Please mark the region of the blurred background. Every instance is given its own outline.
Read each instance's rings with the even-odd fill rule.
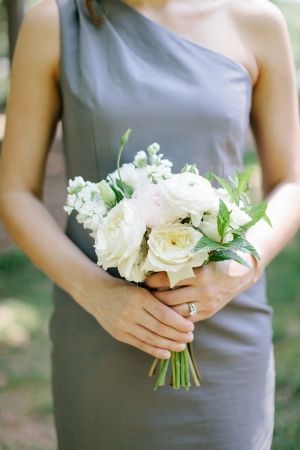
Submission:
[[[55,445],[50,388],[50,344],[48,334],[48,322],[52,309],[51,297],[52,283],[28,259],[12,242],[0,222],[0,450],[55,450]],[[274,307],[274,340],[277,371],[276,411],[276,421],[273,450],[300,450],[300,250],[300,232],[273,263],[267,269],[269,303]],[[5,127],[5,111],[10,79],[10,63],[20,24],[25,13],[38,0],[0,0],[0,147]],[[65,199],[66,182],[61,141],[61,131],[59,125],[48,159],[45,181],[44,202],[61,227],[64,227],[66,216],[62,209]],[[300,94],[300,0],[283,0],[275,2],[286,16],[293,48],[299,89]],[[255,164],[256,168],[252,181],[252,187],[258,194],[260,187],[259,168],[253,142],[249,133],[245,157],[245,164]]]

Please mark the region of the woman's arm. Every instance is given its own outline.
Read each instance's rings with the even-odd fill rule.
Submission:
[[[298,229],[300,221],[300,126],[298,96],[296,80],[296,75],[286,22],[281,12],[274,5],[269,4],[260,16],[252,25],[253,44],[256,49],[257,61],[260,68],[260,75],[254,90],[251,117],[251,124],[261,165],[262,172],[263,192],[268,202],[268,214],[272,223],[272,229],[262,220],[248,232],[248,237],[261,252],[263,261],[266,266],[282,250]]]
[[[146,290],[112,277],[90,260],[60,229],[55,221],[41,202],[43,181],[48,150],[59,118],[62,105],[59,86],[59,21],[57,8],[54,0],[47,0],[30,9],[22,25],[13,62],[11,85],[7,111],[7,122],[0,163],[0,216],[10,236],[38,267],[67,292],[85,309],[94,316],[103,327],[118,340],[130,344],[159,358],[165,358],[170,356],[169,350],[182,350],[184,343],[193,340],[193,324],[162,304]]]
[[[261,221],[248,231],[247,236],[261,254],[263,265],[267,265],[296,233],[300,223],[300,134],[295,69],[285,20],[279,10],[268,1],[260,2],[239,2],[238,18],[247,31],[249,52],[255,55],[259,71],[259,75],[253,90],[253,98],[251,116],[251,124],[257,144],[258,154],[261,162],[264,194],[268,201],[268,215],[272,223],[272,227]],[[190,320],[196,321],[206,319],[221,309],[238,294],[252,285],[256,277],[254,261],[249,257],[249,264],[252,260],[253,267],[249,270],[234,261],[227,263],[211,263],[204,267],[195,270],[196,277],[182,282],[177,285],[180,289],[158,292],[154,291],[157,298],[184,316],[189,315],[187,301],[197,302],[199,313]],[[167,288],[169,284],[165,272],[149,276],[146,284],[151,288]]]

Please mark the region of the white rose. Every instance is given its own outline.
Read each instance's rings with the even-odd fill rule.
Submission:
[[[144,267],[148,271],[166,271],[170,281],[170,287],[173,287],[179,280],[190,278],[194,276],[193,267],[201,266],[208,257],[208,252],[200,252],[194,253],[193,249],[202,236],[200,232],[196,230],[190,225],[176,223],[178,224],[164,225],[153,228],[149,236],[148,243],[149,248]]]
[[[126,200],[124,199],[112,209],[103,220],[102,226],[98,229],[94,246],[98,259],[97,264],[102,266],[105,270],[109,267],[118,267],[120,274],[130,281],[136,281],[131,279],[131,271],[139,257],[141,245],[146,228],[145,223],[138,213],[134,200]]]
[[[204,213],[209,210],[215,207],[218,202],[218,198],[215,192],[208,180],[194,173],[188,172],[182,172],[184,173],[176,174],[164,182],[164,196],[176,212],[178,217],[184,218],[190,215],[191,216],[192,224],[198,227]]]

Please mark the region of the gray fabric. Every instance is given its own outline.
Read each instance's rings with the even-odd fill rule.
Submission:
[[[154,380],[146,376],[152,358],[147,354],[114,339],[64,291],[55,284],[53,293],[54,308],[49,328],[52,345],[52,380],[55,420],[60,450],[270,450],[273,425],[274,399],[274,376],[272,338],[272,309],[267,303],[264,275],[255,285],[240,295],[215,316],[196,325],[194,347],[203,380],[201,388],[193,388],[188,392],[167,388],[153,392]],[[244,143],[249,121],[252,93],[251,78],[244,67],[226,56],[193,43],[155,23],[121,1],[113,0],[104,26],[98,30],[90,23],[83,0],[57,0],[61,24],[61,88],[63,99],[63,130],[68,179],[78,175],[95,182],[115,168],[119,138],[129,126],[134,129],[122,161],[130,160],[135,153],[154,141],[160,142],[163,155],[174,161],[176,171],[186,162],[196,162],[202,174],[209,169],[225,177],[242,168]],[[65,232],[91,260],[96,261],[92,240],[72,214]]]

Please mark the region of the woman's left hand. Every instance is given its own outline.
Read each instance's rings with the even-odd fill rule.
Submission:
[[[169,306],[184,317],[189,317],[192,322],[208,319],[219,311],[237,295],[254,284],[257,278],[257,264],[252,256],[248,254],[242,256],[248,263],[250,267],[248,268],[234,261],[212,262],[205,266],[200,268],[194,268],[195,277],[178,282],[175,289],[170,289],[168,277],[166,272],[159,272],[151,275],[146,278],[145,283],[148,288],[152,290],[152,294],[162,302]],[[196,315],[190,316],[188,301],[195,304],[197,311]]]

